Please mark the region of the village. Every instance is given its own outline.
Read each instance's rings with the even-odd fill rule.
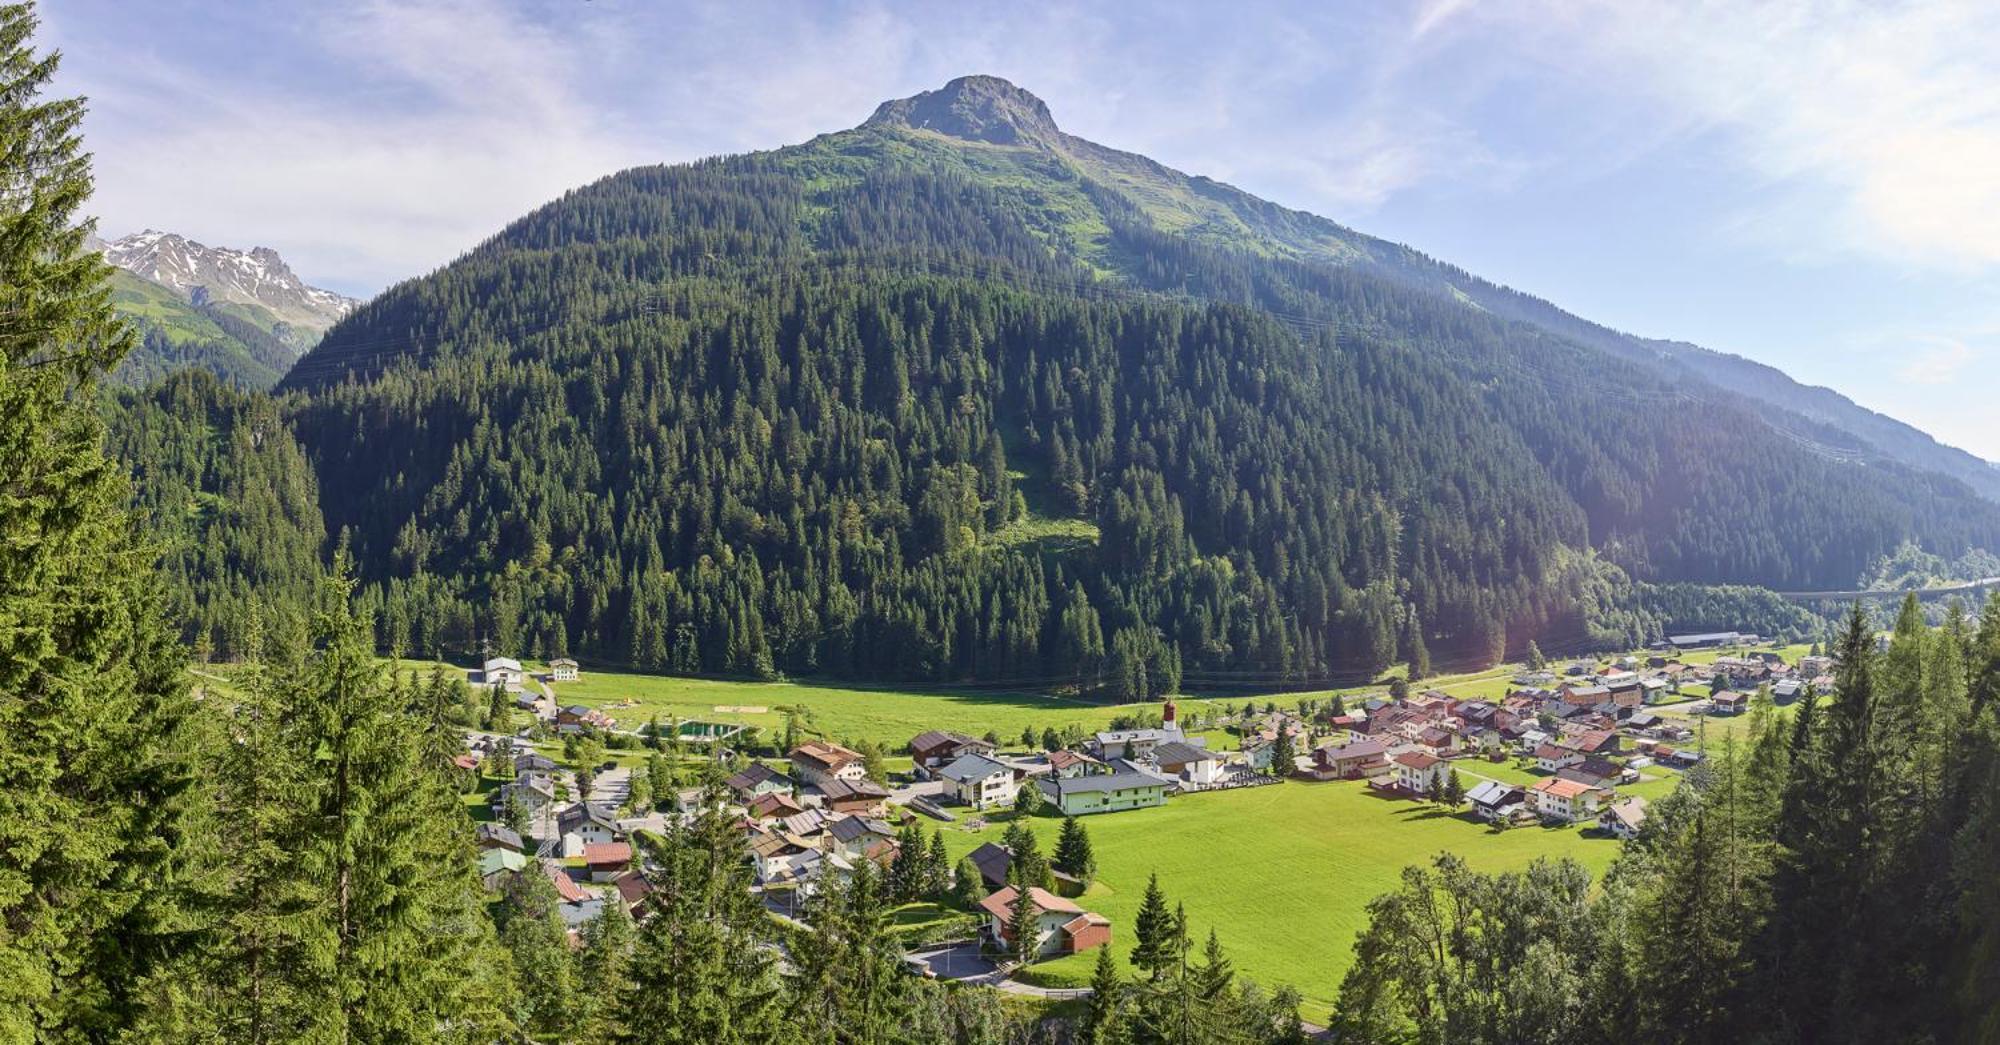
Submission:
[[[1664,648],[1609,658],[1521,667],[1470,695],[1394,681],[1381,692],[1201,704],[1201,721],[1189,722],[1171,697],[1153,715],[1087,733],[1025,730],[1018,743],[938,725],[902,740],[893,765],[874,744],[808,736],[773,744],[752,728],[721,722],[621,722],[620,704],[564,703],[556,691],[580,678],[580,665],[561,659],[532,674],[513,658],[491,658],[467,677],[529,723],[519,729],[472,731],[458,765],[487,785],[476,792],[481,875],[495,893],[519,876],[540,876],[553,885],[564,924],[578,935],[612,903],[643,919],[649,889],[641,838],[713,810],[735,823],[755,889],[774,918],[809,919],[814,893],[869,868],[910,908],[907,967],[913,975],[963,980],[1046,997],[1066,994],[1030,968],[1116,944],[1128,929],[1092,905],[1107,892],[1095,882],[1090,825],[1243,789],[1357,787],[1371,799],[1440,811],[1482,833],[1567,828],[1610,848],[1645,831],[1647,804],[1704,761],[1704,734],[1763,706],[1774,712],[1832,689],[1835,663],[1815,650],[1787,658],[1750,635],[1715,633],[1677,636]],[[1045,854],[1034,825],[1061,835]]]

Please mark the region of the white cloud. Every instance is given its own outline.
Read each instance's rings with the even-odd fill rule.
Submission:
[[[1747,168],[1776,188],[1782,214],[1767,223],[1773,240],[1825,239],[1830,246],[1914,265],[1974,270],[2000,263],[2000,109],[2000,7],[1980,0],[1940,0],[1911,4],[1867,4],[1805,0],[1636,4],[1602,1],[1544,8],[1546,40],[1572,58],[1578,81],[1598,80],[1614,90],[1653,92],[1687,131],[1718,131]],[[1801,224],[1796,199],[1823,197],[1829,204],[1814,225]],[[1745,215],[1739,223],[1756,228],[1767,215]]]
[[[1980,353],[1964,341],[1940,337],[1926,338],[1931,343],[1905,362],[1898,372],[1899,379],[1906,383],[1932,386],[1948,384],[1960,378],[1964,371],[1980,358]]]

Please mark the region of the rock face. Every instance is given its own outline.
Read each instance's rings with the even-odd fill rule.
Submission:
[[[867,126],[899,126],[935,132],[962,139],[1006,145],[1055,145],[1063,137],[1046,104],[1038,97],[997,76],[974,75],[954,79],[939,89],[883,103],[867,122]]]
[[[309,286],[296,276],[274,250],[260,246],[247,252],[225,247],[209,247],[174,233],[149,230],[112,241],[104,246],[105,257],[112,265],[178,292],[196,306],[223,303],[259,306],[278,321],[316,337],[354,307],[356,301],[331,291]]]

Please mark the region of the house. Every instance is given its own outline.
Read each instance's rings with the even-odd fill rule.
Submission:
[[[1608,760],[1594,757],[1587,757],[1578,763],[1557,771],[1558,778],[1579,782],[1591,787],[1610,787],[1622,781],[1627,773],[1624,768]]]
[[[575,681],[579,678],[579,665],[577,661],[567,658],[558,658],[549,662],[551,679],[558,682]]]
[[[807,785],[823,788],[834,781],[858,782],[866,778],[865,762],[862,754],[831,742],[816,739],[805,741],[789,754],[793,777]]]
[[[1046,759],[1050,774],[1058,777],[1069,778],[1105,770],[1102,763],[1084,754],[1067,750],[1058,750],[1047,755]]]
[[[519,853],[524,851],[523,843],[518,833],[505,825],[495,822],[482,822],[477,825],[475,833],[478,846],[481,850],[503,849]]]
[[[558,711],[556,721],[559,726],[573,726],[582,728],[609,729],[614,725],[613,719],[599,711],[580,704],[563,706]]]
[[[921,778],[931,778],[936,770],[968,754],[991,756],[995,750],[994,745],[983,740],[955,732],[932,730],[919,734],[909,742],[909,750],[916,774]]]
[[[584,845],[581,855],[592,882],[611,882],[631,869],[633,854],[630,844],[625,842],[608,842]]]
[[[847,813],[869,813],[878,811],[887,803],[890,793],[887,789],[865,778],[853,781],[838,779],[828,782],[822,789],[822,803],[828,811]]]
[[[980,810],[1013,806],[1018,792],[1018,778],[1011,767],[982,754],[970,753],[957,758],[938,772],[938,777],[943,783],[943,793],[946,798]]]
[[[1387,758],[1387,747],[1380,740],[1367,739],[1336,746],[1317,747],[1312,753],[1314,778],[1322,780],[1341,779],[1358,779],[1378,776],[1394,771]]]
[[[1007,885],[1008,873],[1012,858],[1011,850],[990,841],[981,845],[966,856],[977,869],[982,879],[989,888],[998,889]]]
[[[1451,768],[1445,760],[1424,752],[1410,751],[1399,754],[1392,759],[1395,767],[1395,785],[1415,795],[1427,795],[1443,783]]]
[[[524,675],[521,663],[513,658],[489,658],[483,664],[479,679],[480,684],[491,686],[498,685],[510,690],[519,690],[522,686]]]
[[[609,813],[587,802],[578,802],[562,810],[557,817],[558,835],[562,841],[563,856],[568,857],[580,856],[588,846],[619,841],[622,835],[615,818]]]
[[[1654,705],[1666,702],[1674,695],[1670,680],[1664,677],[1653,676],[1640,680],[1640,688],[1643,704]]]
[[[546,776],[554,773],[557,767],[553,760],[545,756],[531,752],[517,755],[514,761],[514,768],[517,778],[523,775],[533,774]]]
[[[843,816],[829,824],[826,832],[831,841],[832,850],[850,859],[865,859],[868,853],[878,844],[884,841],[894,842],[896,832],[887,823],[874,817],[858,816]]]
[[[1583,761],[1584,755],[1579,751],[1549,743],[1544,743],[1535,748],[1533,755],[1538,771],[1553,773]]]
[[[768,794],[792,791],[792,780],[763,763],[753,763],[725,779],[725,786],[740,800],[747,803]]]
[[[1835,666],[1834,658],[1822,655],[1809,655],[1800,659],[1798,666],[1798,674],[1802,677],[1809,678],[1833,674]]]
[[[1476,785],[1466,794],[1474,813],[1481,820],[1491,822],[1507,819],[1522,807],[1525,797],[1523,789],[1517,786],[1489,780]]]
[[[1223,777],[1224,761],[1221,757],[1202,748],[1182,741],[1171,741],[1157,746],[1154,751],[1154,760],[1162,773],[1198,786],[1213,784]]]
[[[1796,678],[1787,678],[1776,683],[1772,686],[1771,693],[1774,703],[1781,705],[1786,705],[1794,702],[1803,696],[1807,687],[1806,681]]]
[[[750,837],[749,845],[756,881],[765,885],[798,883],[809,878],[815,873],[823,855],[819,849],[804,838],[790,832],[761,830]]]
[[[1539,780],[1527,790],[1529,807],[1544,820],[1566,823],[1573,823],[1593,815],[1612,794],[1607,790],[1593,787],[1576,781],[1555,777]]]
[[[1039,957],[1075,954],[1110,944],[1110,921],[1100,915],[1085,911],[1073,902],[1036,887],[1029,887],[1028,898],[1036,935],[1032,953]],[[1001,949],[1011,951],[1013,946],[1013,905],[1018,895],[1015,887],[1009,886],[995,892],[980,902],[980,907],[989,917],[987,932],[989,939]]]
[[[630,870],[613,880],[614,887],[630,913],[637,917],[653,888],[649,880],[638,870]]]
[[[1719,715],[1737,715],[1748,709],[1749,695],[1731,690],[1719,690],[1711,698],[1712,713]]]
[[[482,851],[478,861],[478,872],[485,889],[498,891],[509,880],[527,867],[529,858],[519,850],[497,849]]]
[[[497,813],[504,813],[510,800],[518,803],[531,817],[536,816],[555,801],[554,783],[550,778],[541,776],[527,776],[495,789],[490,807]]]
[[[1620,750],[1620,739],[1618,734],[1613,730],[1595,729],[1579,733],[1568,742],[1568,746],[1587,755],[1608,755],[1617,754]]]
[[[1046,776],[1036,779],[1034,784],[1041,789],[1043,796],[1065,816],[1074,816],[1152,807],[1164,804],[1169,781],[1156,775],[1125,765],[1108,773],[1089,774],[1071,778]]]
[[[1270,769],[1276,746],[1276,737],[1258,733],[1246,737],[1239,747],[1247,767],[1259,772]]]
[[[1645,821],[1647,804],[1645,799],[1634,795],[1605,806],[1598,815],[1598,823],[1601,828],[1624,840],[1628,840],[1638,834]]]
[[[1117,758],[1150,759],[1156,746],[1170,739],[1178,739],[1178,731],[1170,738],[1165,731],[1157,729],[1134,729],[1127,730],[1098,732],[1092,737],[1091,745],[1097,758],[1104,760]]]
[[[762,819],[789,816],[803,811],[803,807],[787,792],[770,792],[751,800],[747,805],[747,811],[753,819]]]
[[[1460,738],[1455,732],[1438,726],[1431,726],[1421,730],[1415,738],[1417,744],[1433,753],[1441,755],[1457,749]]]

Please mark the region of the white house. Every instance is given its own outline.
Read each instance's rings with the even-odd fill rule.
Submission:
[[[1543,743],[1534,750],[1536,768],[1544,772],[1553,773],[1583,762],[1585,756],[1579,751],[1549,743]]]
[[[792,776],[804,784],[823,788],[828,783],[835,780],[857,783],[866,778],[866,766],[862,755],[840,745],[821,740],[807,740],[790,753]]]
[[[485,685],[501,685],[511,691],[521,689],[524,675],[521,663],[517,659],[501,657],[487,659],[484,663],[480,675],[480,682]]]
[[[1599,826],[1621,839],[1629,839],[1638,834],[1645,821],[1647,813],[1645,798],[1630,796],[1604,807],[1598,816]]]
[[[1473,787],[1467,794],[1475,814],[1479,819],[1490,822],[1508,818],[1522,806],[1524,796],[1521,788],[1501,782],[1488,780]]]
[[[1583,783],[1558,777],[1539,780],[1528,789],[1528,797],[1532,808],[1542,819],[1566,823],[1574,823],[1591,817],[1612,796],[1609,790],[1592,787]]]
[[[1425,752],[1409,751],[1393,757],[1397,785],[1412,794],[1426,795],[1442,784],[1450,770],[1449,764],[1443,759]]]
[[[576,681],[579,676],[579,665],[577,661],[567,658],[560,658],[550,661],[551,676],[554,681]]]
[[[563,855],[567,858],[581,856],[587,846],[606,844],[619,841],[620,832],[615,818],[603,810],[586,802],[578,802],[560,811],[557,821],[558,834],[562,842]]]
[[[1041,956],[1078,953],[1110,943],[1110,922],[1099,915],[1085,911],[1073,902],[1035,887],[1029,887],[1029,903],[1034,916],[1036,938],[1031,953]],[[1012,906],[1017,894],[1014,887],[1008,886],[992,894],[979,904],[989,916],[987,932],[992,942],[1005,950],[1012,950]]]
[[[1222,757],[1199,746],[1182,741],[1170,741],[1157,746],[1153,753],[1154,761],[1162,773],[1197,786],[1213,784],[1223,778],[1225,762]]]
[[[945,796],[976,809],[1000,808],[1014,805],[1018,792],[1018,780],[1012,767],[980,754],[966,754],[955,760],[938,772]]]

